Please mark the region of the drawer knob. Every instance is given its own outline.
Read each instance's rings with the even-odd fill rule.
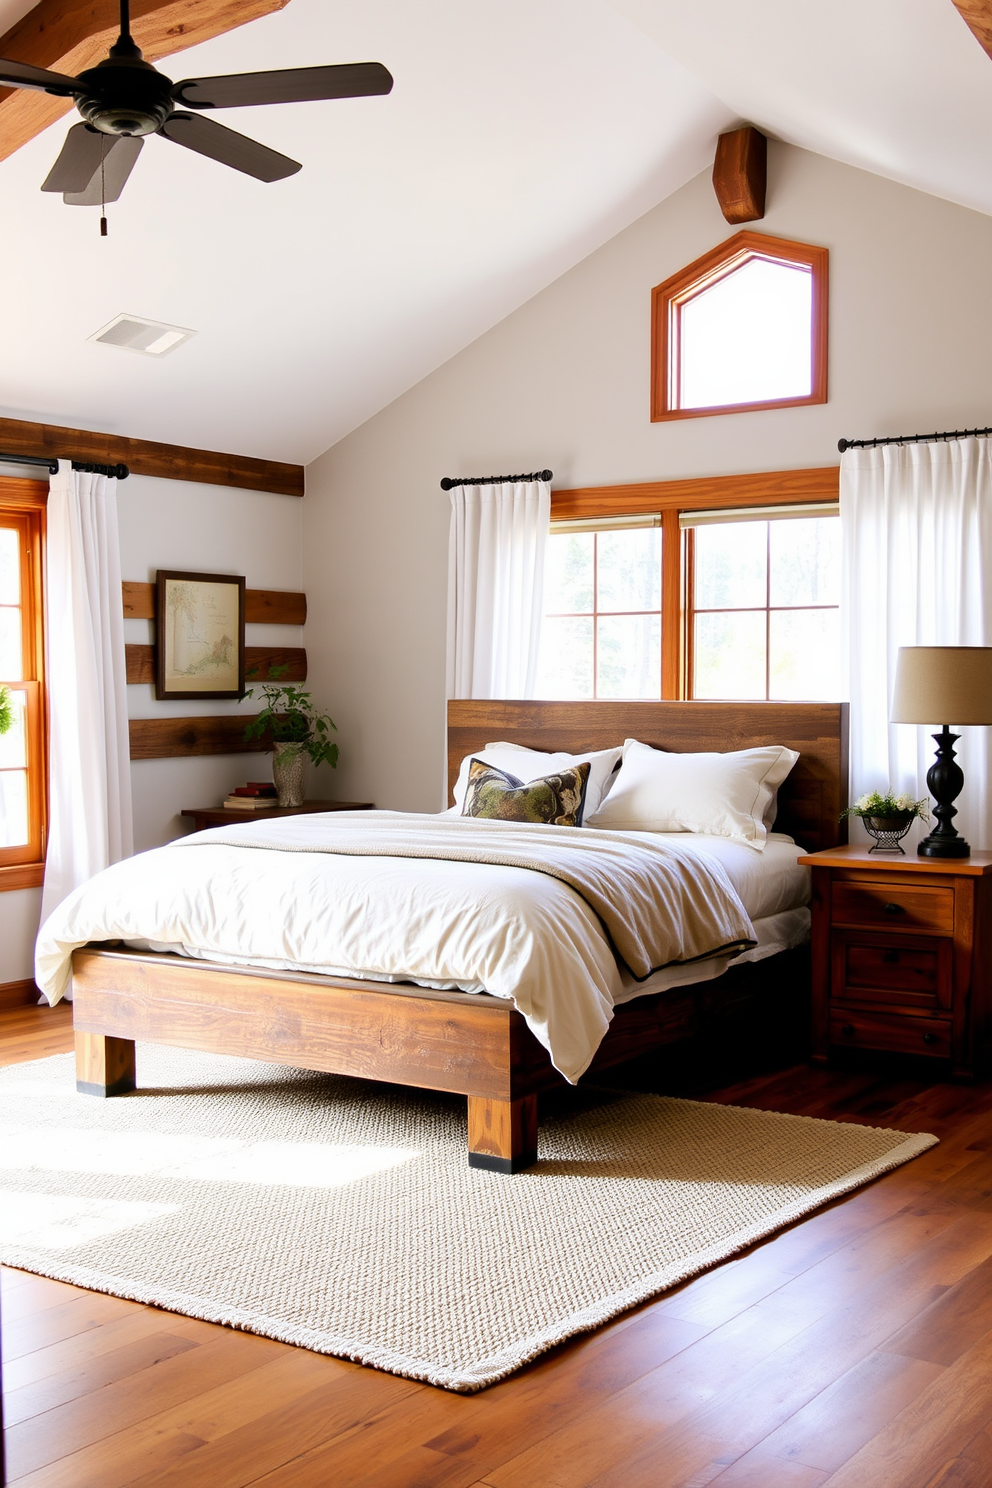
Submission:
[[[899,952],[895,950],[886,950],[883,954],[882,958],[883,962],[890,964],[898,963],[899,959]]]
[[[888,915],[898,915],[904,913],[904,906],[891,902],[884,905],[884,913]]]
[[[854,1036],[856,1030],[853,1024],[849,1023],[845,1023],[840,1030],[845,1037],[850,1037]]]
[[[937,1035],[931,1032],[927,1032],[923,1034],[923,1042],[928,1045],[936,1043],[938,1039]]]

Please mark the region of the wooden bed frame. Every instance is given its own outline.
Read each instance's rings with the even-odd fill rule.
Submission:
[[[176,956],[87,947],[73,954],[74,1019],[78,1091],[105,1097],[135,1089],[135,1039],[287,1065],[467,1095],[469,1165],[514,1173],[536,1161],[537,1095],[564,1082],[520,1015],[505,999],[346,978],[214,966]],[[448,706],[448,781],[452,787],[462,757],[497,739],[544,750],[591,751],[619,744],[627,736],[673,751],[722,751],[779,743],[800,751],[800,760],[780,791],[777,829],[789,832],[808,852],[839,844],[845,837],[839,818],[846,792],[847,705],[790,703],[453,701]],[[645,996],[619,1007],[590,1069],[593,1073],[699,1032],[699,1004],[691,985],[670,992]],[[717,1011],[735,976],[732,971],[706,983],[706,1006]]]

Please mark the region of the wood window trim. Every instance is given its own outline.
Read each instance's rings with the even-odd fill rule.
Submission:
[[[827,397],[828,283],[829,249],[742,230],[652,289],[651,420],[656,422],[826,403]],[[679,407],[674,392],[678,378],[681,309],[695,294],[720,282],[753,257],[808,266],[812,275],[812,300],[811,393],[797,397],[688,409]]]
[[[34,831],[29,857],[22,850],[0,848],[0,892],[39,887],[43,882],[48,823],[48,714],[44,672],[45,649],[43,580],[45,556],[45,518],[48,494],[47,483],[0,477],[0,515],[16,515],[26,536],[28,561],[23,579],[27,601],[22,610],[28,623],[24,638],[25,680],[35,699],[29,713],[29,761],[38,763],[29,772],[30,812]],[[21,861],[11,861],[20,852]]]
[[[682,512],[837,502],[839,495],[839,466],[834,466],[644,483],[555,490],[551,494],[551,522],[660,513],[662,529],[662,663],[661,696],[663,700],[686,700],[689,695],[692,638],[687,633],[686,617],[691,607],[691,563],[687,562],[691,531],[680,531],[679,516]]]

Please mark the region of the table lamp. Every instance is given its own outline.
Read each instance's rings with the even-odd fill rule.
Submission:
[[[958,725],[992,725],[992,647],[952,646],[899,647],[890,722],[933,725],[942,720],[952,720]],[[959,738],[944,721],[940,732],[933,735],[938,747],[936,758],[927,775],[927,785],[936,802],[933,814],[938,824],[918,846],[919,856],[938,858],[966,858],[972,850],[951,823],[957,811],[952,803],[961,792],[965,776],[956,761],[953,745]]]

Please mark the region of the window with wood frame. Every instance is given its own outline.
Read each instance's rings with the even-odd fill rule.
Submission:
[[[827,398],[828,249],[742,231],[653,289],[651,418],[656,421],[825,402]]]
[[[838,470],[834,468],[553,492],[545,588],[545,612],[537,694],[547,698],[837,699],[840,695]]]
[[[0,479],[0,684],[8,688],[14,712],[14,726],[0,737],[0,890],[36,886],[42,882],[47,822],[46,716],[44,687],[43,558],[46,486],[33,482]]]
[[[686,535],[685,649],[689,696],[698,699],[836,700],[840,698],[840,522],[836,506],[743,509],[680,514],[680,527]]]

